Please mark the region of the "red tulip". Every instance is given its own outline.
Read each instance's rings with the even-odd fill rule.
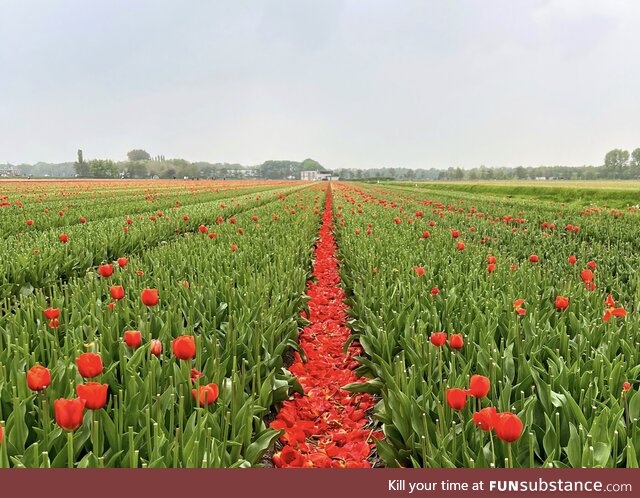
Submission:
[[[569,298],[562,296],[557,296],[555,300],[555,307],[559,310],[564,310],[568,308],[569,304]]]
[[[200,225],[198,228],[199,232],[203,234],[207,231],[207,227],[203,225]]]
[[[44,314],[46,318],[50,320],[54,320],[58,318],[60,315],[60,309],[48,308],[44,310]]]
[[[94,382],[86,382],[88,383],[76,385],[76,390],[78,397],[86,401],[85,407],[88,409],[95,410],[101,409],[107,404],[107,397],[108,385]]]
[[[494,264],[488,264],[487,267],[488,273],[493,273],[495,270],[496,265]]]
[[[596,288],[595,283],[591,281],[587,281],[586,283],[585,281],[585,288],[590,291],[594,291]]]
[[[430,237],[430,233],[428,231],[424,231],[423,234],[423,238],[425,238],[425,239]]]
[[[623,390],[626,392],[630,390],[631,388],[631,384],[628,382],[624,382],[623,385]]]
[[[439,288],[437,287],[435,287],[431,289],[431,295],[435,296],[436,295],[439,293]]]
[[[121,286],[111,286],[110,288],[110,292],[111,296],[114,300],[118,300],[123,299],[125,295],[124,288]]]
[[[144,289],[141,294],[141,298],[144,305],[150,307],[156,306],[159,302],[158,289]]]
[[[62,428],[68,431],[72,431],[80,427],[83,423],[84,411],[86,402],[84,399],[78,398],[70,399],[61,398],[54,401],[54,405],[56,420],[57,424]]]
[[[178,359],[183,360],[189,360],[196,356],[196,351],[195,338],[192,336],[185,335],[177,338],[172,341],[172,349],[174,354]]]
[[[539,257],[538,256],[534,254],[529,257],[530,262],[535,263],[537,263],[539,261]]]
[[[468,393],[476,398],[480,399],[485,397],[488,393],[490,389],[490,381],[487,377],[480,375],[475,375],[471,376],[470,381],[470,389]]]
[[[120,268],[123,268],[127,266],[129,261],[128,262],[128,258],[124,257],[120,257],[122,258],[118,258],[117,262]]]
[[[212,232],[208,234],[208,237],[213,240],[214,239],[215,239],[217,235],[215,234],[217,233]]]
[[[106,265],[102,265],[98,267],[98,273],[99,273],[101,277],[106,278],[110,277],[113,273],[113,266],[112,264],[108,264]]]
[[[520,436],[523,430],[523,426],[522,422],[518,417],[518,416],[510,412],[505,412],[497,414],[495,425],[496,436],[503,441],[510,443],[516,441]]]
[[[49,322],[49,327],[52,329],[58,328],[60,325],[60,321],[56,319],[54,319]]]
[[[446,332],[433,332],[430,337],[430,341],[433,345],[437,347],[441,347],[445,343],[447,339],[447,335]]]
[[[625,308],[621,307],[616,308],[615,302],[610,294],[609,294],[605,303],[606,305],[606,311],[603,320],[606,322],[610,321],[612,316],[621,317],[625,317],[626,313]]]
[[[192,367],[190,376],[192,381],[192,382],[196,382],[198,378],[200,378],[204,376],[202,373],[195,368],[193,368]]]
[[[86,218],[82,217],[81,216],[80,221],[82,224],[86,223]]]
[[[33,221],[31,220],[27,220],[26,223],[28,226],[32,226],[33,225]]]
[[[425,275],[425,269],[422,267],[418,266],[414,266],[413,268],[418,277]]]
[[[597,266],[595,261],[592,260],[587,263],[587,267],[591,269],[592,270],[594,270],[596,267]]]
[[[594,277],[594,275],[592,271],[590,270],[583,270],[581,273],[581,277],[584,282],[589,282],[593,281]]]
[[[497,259],[496,257],[492,255],[488,255],[487,258],[487,263],[491,265],[491,264],[494,265],[497,263]]]
[[[447,404],[454,410],[459,411],[465,408],[467,400],[467,395],[465,391],[461,389],[457,388],[447,389],[446,396]]]
[[[451,348],[457,350],[461,350],[464,344],[463,338],[461,334],[451,334],[449,338],[449,344]]]
[[[198,390],[199,392],[199,396],[197,396],[196,389],[192,389],[192,393],[194,400],[198,400],[201,407],[213,404],[217,399],[219,394],[219,390],[217,385],[212,383],[204,386],[199,386]]]
[[[66,244],[68,242],[69,238],[70,237],[66,234],[61,234],[59,237],[60,242],[64,244]]]
[[[481,410],[473,414],[473,420],[476,426],[480,427],[482,431],[489,432],[494,428],[497,416],[497,411],[495,407],[489,407]]]
[[[103,372],[103,366],[101,356],[95,353],[85,353],[80,355],[76,358],[76,362],[80,375],[85,378],[95,378]]]
[[[575,264],[577,260],[576,256],[573,255],[568,258],[568,262],[573,265]]]
[[[129,348],[136,349],[142,344],[142,339],[141,332],[136,330],[129,330],[124,332],[124,341]]]
[[[36,365],[30,369],[27,373],[27,384],[29,388],[33,391],[41,391],[47,388],[51,383],[51,378],[50,371],[46,368],[40,365]]]
[[[524,304],[525,300],[524,299],[520,299],[515,301],[514,301],[513,305],[515,310],[518,315],[526,315],[526,310],[521,306]]]
[[[163,348],[162,343],[158,340],[153,338],[150,342],[150,351],[154,356],[158,357],[161,355]]]
[[[236,252],[238,247],[237,246],[236,244],[232,244],[231,246],[231,250],[232,252]]]
[[[459,231],[457,230],[453,230],[452,228],[451,233],[452,237],[454,238],[458,238],[459,236]]]

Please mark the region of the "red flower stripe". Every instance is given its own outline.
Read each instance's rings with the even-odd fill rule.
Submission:
[[[353,371],[358,365],[354,358],[362,353],[360,345],[355,341],[344,356],[343,348],[351,332],[345,325],[346,316],[345,294],[339,286],[340,280],[337,260],[335,256],[336,245],[332,232],[333,222],[329,190],[323,215],[319,241],[316,245],[314,271],[317,282],[308,282],[310,323],[300,334],[300,344],[307,358],[306,364],[301,361],[300,355],[296,353],[294,362],[289,369],[298,379],[304,390],[304,397],[296,393],[292,400],[284,402],[276,418],[270,425],[275,429],[284,429],[284,435],[280,438],[285,447],[273,456],[275,467],[321,467],[344,468],[371,467],[368,458],[375,443],[373,437],[381,438],[381,434],[366,429],[368,422],[365,412],[374,405],[371,395],[364,393],[352,394],[340,388],[349,383],[360,381]]]

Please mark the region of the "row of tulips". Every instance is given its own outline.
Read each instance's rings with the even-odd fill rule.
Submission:
[[[319,224],[318,204],[325,194],[318,187],[279,191],[274,199],[236,213],[218,223],[215,213],[201,223],[207,227],[203,234],[200,229],[120,261],[108,262],[82,277],[75,277],[18,299],[12,313],[0,316],[0,418],[4,435],[0,448],[0,466],[29,467],[242,467],[259,465],[263,454],[283,432],[267,427],[262,418],[279,402],[301,387],[283,367],[283,355],[297,346],[298,327],[304,321],[299,314],[307,302],[304,291],[310,268],[311,250]]]
[[[211,182],[207,181],[187,182],[124,182],[120,181],[28,182],[11,182],[0,184],[0,197],[5,206],[0,209],[0,234],[4,237],[15,235],[23,236],[48,229],[55,229],[59,232],[66,231],[66,227],[129,215],[134,216],[150,211],[171,213],[174,207],[186,206],[214,200],[220,196],[241,195],[247,188],[255,189],[257,185],[252,182]]]
[[[347,388],[382,395],[373,416],[382,423],[385,438],[377,444],[379,454],[388,466],[439,467],[464,467],[473,466],[636,467],[640,456],[640,396],[636,393],[640,376],[639,317],[640,276],[636,270],[640,257],[629,240],[640,237],[638,214],[630,210],[614,217],[609,209],[566,206],[557,204],[382,185],[338,185],[333,200],[343,278],[351,308],[353,340],[358,340],[365,351],[357,373],[371,380]],[[475,374],[487,379],[488,393],[468,404],[468,384]]]
[[[83,274],[92,267],[124,255],[136,254],[190,232],[198,230],[201,226],[214,225],[247,210],[271,201],[280,193],[275,185],[252,185],[239,189],[221,190],[208,193],[207,201],[185,206],[176,206],[168,213],[152,210],[129,216],[126,212],[116,217],[88,222],[76,226],[66,227],[64,232],[57,228],[7,238],[0,250],[0,299],[22,294],[30,294],[34,289],[53,284],[59,279]],[[297,185],[284,190],[293,191],[302,187]],[[96,219],[88,213],[89,219]]]

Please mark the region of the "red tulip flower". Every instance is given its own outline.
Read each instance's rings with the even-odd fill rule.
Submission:
[[[199,396],[197,396],[196,389],[192,389],[192,393],[194,400],[198,400],[201,407],[213,404],[217,399],[219,394],[219,390],[216,384],[212,383],[204,386],[199,386],[198,390],[199,392]]]
[[[606,302],[606,311],[603,319],[605,322],[609,322],[612,316],[621,317],[626,317],[626,312],[623,307],[616,307],[615,301],[613,299],[611,295],[608,295]]]
[[[85,219],[87,218],[81,217],[80,220],[81,223],[84,224],[85,224],[87,220]]]
[[[462,242],[458,242],[456,245],[457,249],[461,251],[463,251],[465,248],[465,244]]]
[[[118,300],[123,299],[125,295],[124,288],[121,286],[111,286],[110,288],[110,292],[111,296],[114,300]]]
[[[162,343],[158,340],[153,338],[150,342],[150,351],[154,356],[158,357],[161,355],[163,348]]]
[[[594,277],[594,275],[592,271],[590,270],[583,270],[581,273],[581,277],[584,282],[589,282],[593,281]]]
[[[435,287],[431,289],[431,295],[434,296],[438,294],[439,292],[439,288],[437,287]]]
[[[156,306],[159,302],[158,289],[144,289],[141,294],[141,299],[144,305],[150,307]]]
[[[468,393],[476,398],[480,399],[485,397],[488,393],[490,389],[490,381],[487,377],[480,375],[475,375],[471,376],[470,381],[470,388]]]
[[[80,355],[76,359],[76,365],[81,376],[85,378],[95,378],[103,372],[103,364],[100,355],[95,353],[85,353]]]
[[[129,330],[124,332],[124,341],[129,348],[133,349],[137,349],[142,343],[142,339],[141,332],[136,330]]]
[[[86,401],[80,398],[68,399],[62,398],[54,401],[54,405],[56,420],[57,424],[63,429],[68,431],[72,431],[82,426]]]
[[[422,267],[418,266],[414,266],[413,268],[418,277],[425,275],[425,269]]]
[[[198,228],[199,232],[203,234],[207,231],[207,227],[204,225],[200,225]]]
[[[628,382],[624,382],[623,385],[623,389],[626,393],[627,392],[631,389],[631,384]]]
[[[107,397],[108,385],[94,382],[86,382],[88,383],[76,385],[76,390],[78,397],[86,402],[85,407],[92,410],[98,410],[104,408],[107,402]]]
[[[27,384],[30,390],[35,391],[41,391],[47,388],[51,383],[51,378],[50,371],[46,368],[40,365],[36,365],[30,369],[27,373]]]
[[[237,246],[236,244],[232,244],[231,246],[231,250],[232,252],[236,252],[238,247]]]
[[[515,310],[518,315],[526,315],[526,310],[521,306],[524,304],[525,300],[524,299],[520,299],[515,301],[514,301],[513,305]]]
[[[560,310],[564,310],[568,308],[569,304],[569,298],[562,296],[557,296],[555,300],[555,305],[556,309]]]
[[[66,244],[68,242],[69,238],[70,237],[66,234],[61,234],[59,237],[60,242],[64,244]]]
[[[487,265],[488,274],[489,273],[493,273],[495,270],[496,265],[491,263]]]
[[[462,389],[456,388],[447,389],[446,396],[447,404],[454,410],[459,411],[465,408],[467,400],[467,396],[466,392]]]
[[[463,338],[461,334],[451,334],[449,338],[449,344],[451,348],[457,350],[461,350],[463,347],[464,343]]]
[[[60,315],[60,309],[48,308],[44,310],[44,314],[46,318],[50,320],[54,320],[58,318]]]
[[[516,441],[522,433],[523,429],[523,424],[518,416],[510,412],[505,412],[497,414],[495,425],[496,436],[503,441],[510,443]]]
[[[117,262],[120,268],[125,268],[128,264],[128,258],[124,257],[120,257],[122,258],[118,258]]]
[[[195,383],[196,382],[198,378],[200,378],[204,376],[202,372],[198,371],[196,368],[192,368],[190,376],[193,383],[194,382]]]
[[[446,332],[433,332],[430,337],[430,341],[434,346],[439,347],[443,346],[447,340],[447,336]]]
[[[577,262],[577,260],[576,256],[572,255],[568,258],[568,262],[573,265]]]
[[[424,231],[423,234],[423,238],[425,238],[425,239],[430,237],[430,235],[429,231]]]
[[[28,226],[32,226],[33,225],[33,221],[31,220],[27,220],[26,223]]]
[[[592,270],[596,269],[596,265],[597,266],[595,261],[592,260],[587,263],[587,267]]]
[[[456,230],[452,229],[451,232],[452,237],[454,238],[458,238],[459,236],[460,235],[458,230]]]
[[[534,254],[529,257],[529,261],[533,263],[535,263],[539,262],[539,258],[538,256]]]
[[[102,278],[107,278],[113,275],[113,266],[112,264],[108,264],[106,265],[102,265],[98,267],[98,272]]]
[[[488,432],[492,430],[495,426],[497,415],[497,411],[495,407],[490,407],[480,410],[473,414],[473,420],[475,425],[479,427],[483,431]]]
[[[172,349],[174,354],[178,359],[183,360],[189,360],[196,356],[196,351],[195,338],[192,336],[185,335],[177,338],[172,341]]]

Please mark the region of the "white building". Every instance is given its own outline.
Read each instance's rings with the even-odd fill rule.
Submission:
[[[330,171],[318,171],[312,170],[314,171],[300,171],[300,179],[304,181],[325,181],[338,180],[338,177],[334,177]]]
[[[11,177],[20,176],[21,174],[20,170],[15,166],[14,165],[6,164],[2,164],[4,165],[0,165],[0,177]]]

